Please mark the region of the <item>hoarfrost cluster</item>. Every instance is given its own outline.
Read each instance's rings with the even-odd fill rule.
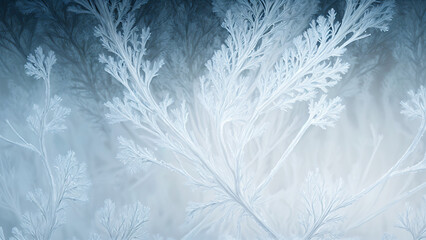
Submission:
[[[426,237],[425,181],[426,159],[424,133],[426,129],[426,95],[423,50],[425,43],[424,23],[426,5],[423,1],[363,0],[330,1],[288,0],[187,1],[110,0],[34,1],[2,1],[0,48],[4,100],[9,102],[0,114],[4,121],[0,131],[0,226],[0,239],[337,239],[421,239]],[[9,53],[18,64],[26,54],[25,75],[13,74],[19,68],[5,60]],[[398,26],[394,18],[410,27]]]

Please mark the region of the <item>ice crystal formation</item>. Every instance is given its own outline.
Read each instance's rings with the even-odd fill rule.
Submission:
[[[94,239],[128,240],[142,239],[426,239],[426,199],[425,195],[426,145],[423,137],[426,130],[426,108],[425,33],[426,5],[423,1],[363,0],[330,1],[292,0],[170,0],[3,0],[0,15],[0,91],[2,95],[0,139],[0,239]]]

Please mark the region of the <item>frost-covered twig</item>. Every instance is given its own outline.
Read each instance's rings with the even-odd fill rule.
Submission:
[[[213,213],[216,208],[225,207],[230,210],[222,215],[230,218],[232,211],[239,220],[246,216],[273,239],[281,237],[263,216],[265,212],[258,204],[259,195],[257,189],[260,181],[260,190],[265,189],[310,124],[324,128],[333,124],[342,109],[339,97],[328,102],[322,96],[317,103],[311,103],[308,122],[265,178],[255,179],[245,165],[251,159],[246,154],[249,144],[264,133],[265,125],[260,119],[276,109],[288,110],[296,102],[312,100],[320,90],[324,92],[338,81],[348,66],[339,59],[348,44],[367,36],[365,31],[370,28],[385,30],[391,15],[392,2],[377,4],[373,0],[349,1],[341,24],[335,21],[336,14],[332,9],[327,18],[319,17],[306,32],[293,41],[293,48],[279,48],[280,52],[273,52],[274,47],[281,44],[281,27],[287,28],[291,21],[286,17],[304,6],[309,5],[309,1],[237,1],[226,15],[223,26],[230,33],[225,43],[206,64],[207,73],[200,81],[198,98],[202,105],[174,101],[169,95],[156,96],[151,89],[151,83],[162,65],[161,61],[151,62],[145,59],[149,30],[145,29],[139,32],[134,25],[134,13],[142,2],[137,2],[134,6],[128,1],[75,0],[81,6],[73,11],[92,14],[100,23],[95,32],[100,38],[104,46],[113,56],[101,56],[100,60],[106,64],[106,71],[126,88],[123,99],[115,99],[107,104],[111,111],[108,116],[113,122],[130,121],[137,127],[153,137],[157,146],[169,150],[175,154],[173,159],[166,161],[157,161],[153,153],[130,142],[119,140],[126,145],[120,156],[123,162],[132,163],[138,161],[155,163],[182,174],[194,185],[215,193],[215,198],[202,204],[193,205],[192,212],[204,212]],[[259,159],[260,164],[265,159]]]
[[[338,57],[342,55],[346,46],[354,41],[358,40],[367,36],[364,32],[369,28],[378,28],[382,30],[386,30],[386,26],[385,22],[390,20],[393,3],[388,1],[378,6],[371,8],[372,1],[360,1],[358,6],[352,1],[348,1],[344,17],[341,24],[334,22],[336,13],[332,9],[329,13],[329,18],[319,17],[317,21],[311,23],[311,28],[302,35],[294,40],[295,48],[289,50],[284,52],[283,56],[274,66],[275,71],[259,83],[258,87],[260,95],[253,113],[246,124],[240,141],[248,137],[250,129],[253,129],[256,121],[261,115],[278,107],[282,109],[289,109],[295,102],[310,100],[315,96],[317,91],[322,91],[326,92],[328,88],[336,84],[340,78],[342,74],[346,72],[348,66],[342,63]],[[240,151],[243,151],[245,145],[241,146]]]
[[[132,205],[126,206],[116,210],[115,203],[108,199],[109,200],[105,200],[104,207],[98,211],[97,216],[97,220],[101,225],[103,229],[103,233],[101,234],[96,233],[90,238],[93,240],[107,239],[114,240],[125,240],[142,239],[146,234],[143,228],[145,224],[148,220],[149,213],[149,209],[138,202]]]
[[[408,232],[411,236],[413,240],[418,240],[425,239],[426,237],[426,197],[423,197],[420,208],[415,209],[411,206],[408,203],[406,206],[406,210],[404,214],[400,216],[399,226],[398,227],[403,229]]]
[[[58,156],[55,162],[50,159],[47,151],[46,140],[46,134],[59,131],[67,127],[64,125],[65,119],[69,114],[70,110],[60,105],[62,99],[57,96],[51,97],[50,76],[52,67],[56,61],[55,55],[51,52],[46,56],[40,47],[36,49],[35,54],[28,57],[28,62],[25,66],[27,74],[36,78],[44,81],[45,89],[45,96],[43,109],[34,104],[34,113],[27,118],[28,125],[33,132],[38,138],[38,144],[31,144],[17,131],[8,120],[7,123],[14,134],[18,137],[20,142],[16,142],[2,136],[2,139],[33,151],[41,158],[49,182],[49,186],[47,194],[40,188],[28,193],[26,198],[34,204],[36,211],[25,213],[21,219],[21,230],[17,228],[12,229],[13,239],[23,240],[28,238],[35,239],[50,239],[55,230],[64,220],[64,210],[71,201],[83,201],[86,199],[85,192],[89,184],[86,175],[86,165],[75,161],[74,153],[70,151],[66,156]]]
[[[309,173],[306,179],[306,185],[303,194],[303,200],[306,212],[301,217],[300,222],[304,231],[302,239],[306,240],[313,239],[324,239],[332,237],[334,234],[332,229],[336,227],[335,224],[341,220],[342,218],[337,212],[348,205],[344,202],[346,197],[344,194],[342,181],[339,181],[336,186],[332,189],[326,183],[318,172]]]
[[[344,108],[344,106],[340,104],[341,100],[339,97],[326,102],[326,97],[327,96],[323,95],[318,102],[311,101],[309,108],[309,117],[308,119],[301,128],[286,150],[280,158],[276,164],[270,172],[259,186],[257,191],[261,192],[271,180],[282,166],[284,162],[297,144],[306,131],[311,125],[320,127],[324,129],[327,127],[331,127],[334,126],[334,122],[340,118],[340,113]]]

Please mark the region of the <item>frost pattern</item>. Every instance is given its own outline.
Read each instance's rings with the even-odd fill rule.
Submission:
[[[416,92],[409,90],[408,94],[410,98],[408,101],[402,101],[401,103],[403,110],[400,112],[410,118],[419,118],[424,119],[426,114],[425,110],[426,108],[426,89],[422,86],[420,86],[420,89]]]
[[[147,236],[143,228],[145,224],[148,220],[149,213],[149,209],[138,202],[134,204],[129,206],[125,206],[120,209],[116,209],[115,205],[110,199],[105,200],[104,207],[98,211],[97,216],[97,220],[103,229],[103,233],[101,235],[97,234],[94,234],[91,239],[94,240],[100,239],[121,240],[144,239],[144,236]]]
[[[116,98],[106,104],[110,111],[109,118],[114,122],[129,121],[155,139],[155,146],[173,152],[175,157],[165,160],[156,160],[155,155],[146,148],[141,148],[134,143],[121,138],[122,150],[119,156],[123,162],[133,164],[138,158],[142,165],[149,162],[165,167],[185,177],[196,187],[214,193],[215,197],[205,202],[192,204],[188,210],[189,216],[197,217],[204,216],[212,217],[210,223],[219,225],[233,219],[240,222],[236,228],[241,229],[242,225],[257,226],[268,238],[277,239],[282,237],[265,217],[268,213],[260,206],[268,197],[266,190],[301,138],[310,126],[332,127],[343,108],[338,97],[327,102],[324,95],[316,103],[310,102],[309,117],[287,149],[279,159],[271,162],[273,167],[263,175],[256,174],[249,163],[268,161],[262,158],[251,159],[246,153],[247,149],[267,131],[266,119],[275,109],[290,110],[296,102],[313,101],[319,92],[325,92],[337,83],[349,67],[340,58],[349,44],[368,36],[366,30],[373,28],[387,31],[387,23],[391,18],[393,2],[389,1],[378,4],[370,0],[348,1],[342,23],[336,22],[336,12],[331,9],[326,17],[321,16],[310,24],[310,28],[292,41],[283,41],[281,29],[291,23],[287,16],[308,5],[310,1],[237,1],[225,15],[223,26],[230,35],[221,47],[206,64],[207,72],[200,80],[198,95],[194,96],[194,104],[189,105],[185,100],[179,101],[168,95],[158,96],[152,93],[151,84],[163,64],[161,60],[152,62],[145,59],[149,29],[138,30],[134,25],[134,12],[142,3],[132,5],[130,1],[75,0],[81,6],[72,10],[79,13],[88,13],[95,17],[100,23],[95,32],[112,56],[101,55],[99,60],[105,64],[105,70],[125,87],[123,99]],[[350,205],[369,190],[341,203],[332,196],[327,206],[331,206],[333,211],[324,213],[325,220],[334,219],[334,209]],[[321,234],[320,227],[326,223],[315,219],[313,229],[307,233],[305,240]],[[326,190],[320,190],[315,198],[322,200]],[[276,49],[280,44],[292,46]]]
[[[305,213],[300,216],[300,223],[304,230],[303,239],[334,239],[340,237],[335,233],[338,233],[337,224],[342,221],[342,217],[339,211],[348,205],[343,188],[343,183],[341,180],[333,187],[329,182],[328,184],[323,180],[318,171],[309,173],[306,179],[306,185],[303,191],[303,200]]]
[[[43,80],[45,87],[44,106],[35,105],[32,114],[26,119],[30,128],[39,141],[36,143],[31,143],[23,137],[10,122],[6,120],[8,126],[15,136],[16,140],[0,135],[0,138],[7,142],[24,148],[33,151],[41,159],[48,182],[48,188],[37,188],[27,194],[27,200],[33,204],[33,209],[19,216],[18,206],[13,209],[20,219],[21,224],[20,229],[16,227],[12,229],[13,239],[19,240],[30,239],[50,239],[57,228],[65,222],[65,212],[71,202],[87,200],[86,191],[89,185],[86,170],[86,165],[77,161],[72,150],[63,156],[59,155],[55,161],[51,160],[47,151],[46,138],[47,133],[51,133],[66,129],[65,123],[66,117],[70,114],[70,109],[61,106],[61,98],[57,96],[51,97],[51,87],[50,82],[52,66],[55,64],[56,60],[54,53],[50,51],[46,56],[40,46],[33,54],[29,55],[27,64],[25,65],[26,73],[38,80]],[[2,193],[6,190],[2,188]]]
[[[309,112],[312,119],[312,124],[326,130],[326,127],[333,127],[335,122],[340,118],[340,114],[344,107],[341,103],[341,99],[338,97],[328,101],[326,100],[326,96],[322,96],[318,102],[311,101],[309,107]]]
[[[415,209],[411,206],[408,203],[406,206],[406,210],[404,214],[400,216],[400,221],[398,227],[403,229],[408,232],[411,236],[413,240],[420,240],[426,238],[426,197],[423,197],[420,208]]]

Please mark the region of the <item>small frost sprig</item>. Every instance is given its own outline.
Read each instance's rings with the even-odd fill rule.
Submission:
[[[412,119],[420,118],[424,119],[426,116],[426,90],[424,86],[420,86],[420,87],[417,92],[412,91],[411,89],[408,93],[410,99],[406,101],[401,101],[401,104],[402,108],[401,113]]]
[[[35,54],[30,54],[27,59],[28,61],[25,65],[26,74],[30,76],[32,76],[37,79],[42,79],[46,82],[50,77],[50,75],[52,67],[56,62],[56,58],[53,52],[51,51],[48,52],[47,56],[45,56],[41,47],[39,47],[35,50]]]
[[[153,153],[149,149],[140,147],[140,146],[134,143],[134,141],[121,137],[119,137],[118,140],[120,144],[120,151],[117,157],[123,164],[127,165],[131,173],[137,172],[141,170],[145,170],[151,163],[157,161]]]
[[[323,95],[317,102],[311,101],[309,105],[309,111],[312,125],[317,126],[323,129],[334,126],[336,121],[340,118],[340,114],[344,108],[344,105],[341,104],[341,98],[337,97],[327,101],[326,96],[327,95]]]
[[[411,205],[407,203],[405,212],[400,217],[398,227],[408,232],[411,236],[413,240],[418,240],[426,238],[426,196],[424,196],[422,200],[421,205],[418,209],[414,209]]]
[[[70,110],[60,105],[62,99],[57,96],[51,97],[51,91],[50,78],[52,67],[56,61],[56,57],[52,51],[45,55],[41,47],[37,47],[34,54],[29,55],[28,60],[25,66],[27,75],[32,76],[38,80],[43,79],[45,87],[44,105],[42,108],[35,104],[33,113],[26,119],[29,126],[38,139],[38,143],[32,143],[23,137],[10,122],[6,120],[6,122],[15,136],[16,140],[11,139],[0,135],[0,138],[9,143],[25,148],[34,152],[41,158],[49,183],[49,188],[45,192],[41,188],[37,188],[27,193],[27,199],[34,205],[34,211],[23,213],[20,219],[21,228],[12,228],[13,238],[21,240],[28,239],[51,239],[54,232],[65,220],[65,216],[64,212],[70,203],[76,201],[86,201],[86,191],[89,184],[86,172],[86,165],[77,161],[74,156],[74,152],[70,151],[64,156],[59,155],[54,162],[51,160],[47,151],[46,138],[47,133],[57,132],[66,129],[65,122],[66,118],[69,114]]]
[[[342,216],[338,212],[349,204],[345,203],[346,198],[343,187],[343,183],[341,178],[333,188],[330,184],[325,182],[318,169],[314,172],[310,172],[306,178],[305,186],[302,192],[303,198],[304,211],[300,216],[300,222],[303,228],[303,235],[302,239],[306,240],[311,239],[325,239],[329,237],[333,237],[336,225],[342,220]]]
[[[103,231],[100,233],[96,233],[92,235],[91,240],[109,239],[110,240],[126,240],[141,239],[147,235],[143,228],[148,219],[150,209],[142,205],[140,202],[117,209],[114,202],[108,199],[104,202],[104,207],[100,209],[97,213],[97,219],[98,223],[102,226]]]

